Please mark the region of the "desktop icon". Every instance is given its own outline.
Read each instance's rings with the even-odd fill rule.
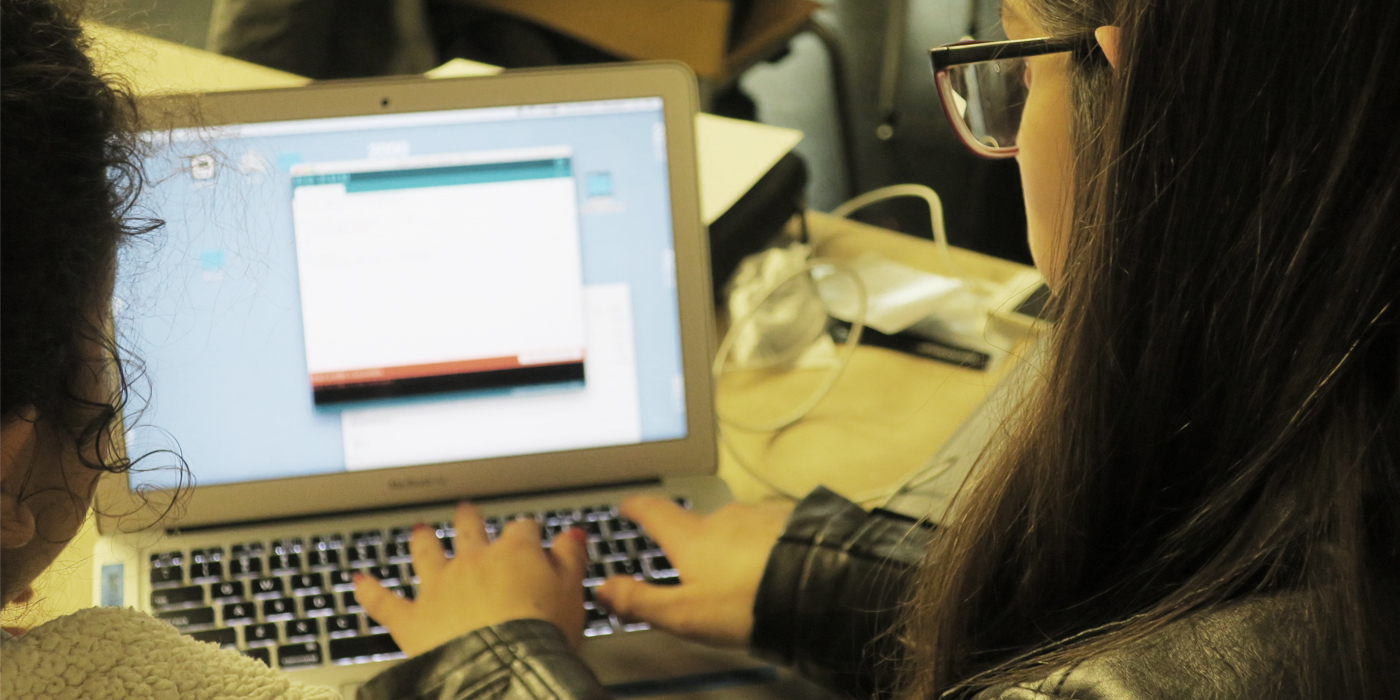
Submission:
[[[202,154],[194,156],[190,159],[191,175],[195,180],[205,180],[212,179],[216,173],[215,161],[212,155],[206,154]]]

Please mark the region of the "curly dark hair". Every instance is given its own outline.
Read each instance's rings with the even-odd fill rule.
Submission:
[[[124,239],[157,228],[162,222],[132,215],[141,186],[133,95],[116,80],[96,74],[78,18],[81,7],[44,0],[2,0],[3,22],[0,26],[0,79],[3,161],[0,278],[0,343],[0,412],[6,420],[34,413],[53,428],[67,432],[79,446],[96,448],[97,459],[86,458],[89,467],[106,471],[125,471],[131,464],[110,442],[128,390],[104,310],[111,294],[117,249]],[[97,362],[117,370],[115,388],[100,401],[83,384]]]

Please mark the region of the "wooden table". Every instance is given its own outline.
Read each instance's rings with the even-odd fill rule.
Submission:
[[[802,494],[821,484],[854,499],[895,485],[926,463],[1013,364],[1008,360],[990,372],[975,371],[882,348],[864,346],[857,348],[848,367],[827,396],[804,421],[780,433],[728,432],[728,443],[745,463],[791,493]],[[932,242],[814,212],[809,214],[809,228],[819,256],[841,259],[872,251],[915,268],[948,274]],[[721,413],[748,416],[781,415],[801,403],[825,377],[827,369],[802,371],[724,375],[716,392]],[[720,473],[740,501],[752,501],[775,497],[775,493],[740,467],[735,455],[721,442]],[[955,248],[952,256],[969,273],[1000,283],[1028,269],[1015,263]]]

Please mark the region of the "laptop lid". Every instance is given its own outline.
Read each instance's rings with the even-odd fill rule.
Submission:
[[[694,134],[695,78],[680,64],[661,63],[514,72],[492,77],[353,81],[284,89],[145,100],[144,212],[165,220],[164,230],[128,244],[120,253],[113,315],[118,336],[140,378],[125,419],[125,448],[137,465],[128,475],[104,480],[97,503],[103,532],[159,525],[176,528],[711,473],[716,469],[710,358],[714,334],[705,233],[699,217]],[[179,492],[180,507],[164,507]]]

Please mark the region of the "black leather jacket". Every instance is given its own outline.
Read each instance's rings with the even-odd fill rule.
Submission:
[[[897,607],[928,544],[929,532],[905,517],[882,511],[868,513],[826,489],[817,489],[798,505],[768,562],[757,599],[751,645],[753,654],[791,667],[842,694],[865,698],[889,687],[900,648],[887,632],[893,627]],[[1069,669],[1059,669],[1037,683],[985,689],[974,700],[1138,700],[1172,698],[1298,697],[1278,685],[1287,666],[1304,662],[1289,645],[1302,622],[1285,600],[1256,600],[1174,624],[1148,642]],[[552,624],[538,620],[518,620],[475,631],[380,674],[360,690],[360,700],[429,698],[474,699],[588,699],[609,697],[592,672],[569,650],[564,636]]]

